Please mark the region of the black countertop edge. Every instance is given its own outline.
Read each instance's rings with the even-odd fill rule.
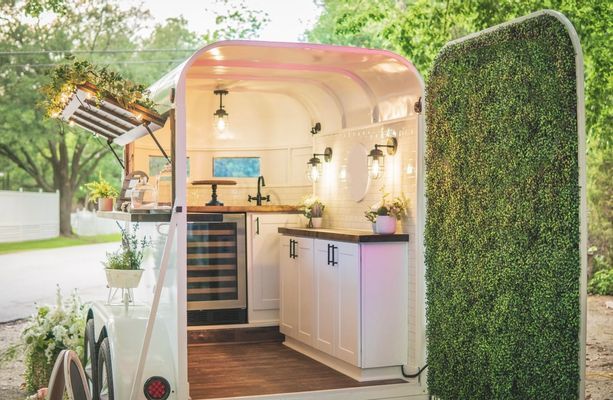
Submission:
[[[359,243],[388,242],[409,242],[409,235],[404,233],[390,234],[376,234],[366,230],[334,229],[312,228],[314,229],[304,228],[293,228],[281,227],[277,229],[279,233],[286,235],[320,239]]]

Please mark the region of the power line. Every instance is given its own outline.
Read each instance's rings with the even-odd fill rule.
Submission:
[[[111,61],[99,63],[102,64],[144,64],[165,63],[169,63],[182,62],[186,59],[170,59],[168,60],[153,60],[131,61]],[[2,66],[19,67],[25,68],[28,67],[53,67],[62,63],[49,63],[45,64],[41,63],[36,64],[32,63],[33,64],[5,64]]]
[[[193,52],[199,49],[139,49],[129,50],[116,49],[112,50],[45,50],[23,51],[0,51],[0,56],[32,55],[43,54],[47,55],[52,54],[66,53],[75,54],[105,54],[134,53],[150,53]]]

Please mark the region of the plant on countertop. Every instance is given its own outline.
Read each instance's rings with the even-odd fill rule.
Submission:
[[[103,263],[106,269],[121,270],[140,270],[145,248],[151,244],[151,241],[146,237],[140,240],[136,234],[139,226],[140,225],[136,224],[132,233],[128,233],[127,230],[119,226],[122,233],[122,242],[121,246],[117,251],[107,253],[107,259]]]
[[[98,181],[90,182],[84,185],[88,191],[88,195],[89,201],[95,203],[98,199],[107,198],[116,198],[118,195],[118,190],[114,187],[100,175]]]
[[[305,217],[309,219],[316,218],[322,218],[325,206],[317,196],[310,196],[305,198],[299,206],[299,210],[302,212]]]
[[[47,387],[52,369],[57,355],[64,349],[74,350],[81,357],[83,353],[84,330],[85,324],[85,308],[75,291],[68,299],[64,301],[58,285],[55,307],[46,306],[38,306],[36,313],[30,319],[28,324],[21,333],[21,343],[10,347],[1,357],[4,360],[16,358],[17,354],[24,354],[25,372],[23,376],[25,389],[28,393],[32,393],[43,387]]]
[[[365,218],[375,224],[377,216],[391,216],[399,220],[407,216],[410,205],[410,201],[403,192],[398,196],[390,200],[388,199],[389,193],[385,193],[382,188],[382,199],[377,203],[372,206],[369,210],[365,211]]]
[[[106,98],[112,99],[124,107],[128,109],[137,104],[154,110],[155,103],[148,98],[149,93],[143,85],[134,83],[124,78],[118,73],[105,66],[98,66],[85,60],[76,60],[72,58],[67,59],[73,62],[58,65],[48,73],[51,79],[49,83],[43,86],[41,90],[46,98],[42,104],[50,118],[58,118],[70,100],[77,87],[87,83],[93,85],[98,89],[95,98],[97,102]]]

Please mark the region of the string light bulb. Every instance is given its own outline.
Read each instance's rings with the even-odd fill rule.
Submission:
[[[229,93],[227,90],[221,89],[217,89],[219,90],[214,90],[214,94],[219,96],[219,108],[215,111],[214,116],[214,126],[218,133],[223,133],[227,129],[228,125],[228,119],[229,115],[225,109],[223,105],[223,96]]]

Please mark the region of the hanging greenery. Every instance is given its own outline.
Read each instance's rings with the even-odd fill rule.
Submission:
[[[436,60],[427,85],[426,193],[428,209],[425,232],[426,260],[428,364],[428,384],[431,394],[443,399],[576,399],[579,393],[580,259],[577,109],[575,52],[567,31],[558,18],[545,14],[487,32],[444,48]]]
[[[137,104],[155,110],[155,103],[148,98],[149,93],[144,86],[125,79],[118,73],[105,66],[97,66],[86,60],[80,60],[72,59],[72,62],[58,65],[48,73],[51,79],[49,83],[45,84],[41,89],[46,98],[43,103],[48,117],[57,118],[69,102],[73,94],[79,86],[88,85],[94,87],[96,101],[107,99],[113,100],[128,110]]]

